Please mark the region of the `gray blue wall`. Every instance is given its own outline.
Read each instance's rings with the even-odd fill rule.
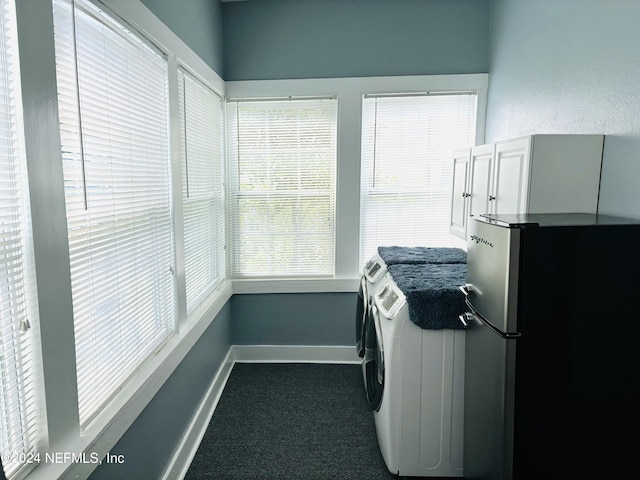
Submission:
[[[490,0],[258,0],[222,3],[224,42],[224,80],[283,79],[436,74],[487,73],[489,65],[489,34]]]
[[[634,0],[494,0],[492,4],[492,34],[490,75],[486,132],[488,141],[535,133],[606,133],[600,202],[600,212],[640,218],[640,2]]]
[[[238,345],[296,345],[343,346],[355,344],[355,313],[357,293],[307,293],[305,294],[264,294],[234,295],[231,300],[232,308],[231,342]]]
[[[139,0],[179,37],[215,71],[220,77],[224,78],[223,71],[222,23],[220,0]]]

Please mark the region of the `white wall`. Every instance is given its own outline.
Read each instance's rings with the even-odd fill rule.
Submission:
[[[488,142],[526,134],[541,133],[606,133],[599,212],[640,218],[640,103],[640,2],[635,0],[492,0],[492,43],[486,137]]]

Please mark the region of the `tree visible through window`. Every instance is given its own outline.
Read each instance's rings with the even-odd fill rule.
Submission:
[[[256,101],[229,101],[228,106],[228,141],[232,238],[231,273],[236,276],[325,276],[333,274],[335,259],[335,202],[337,147],[336,142],[337,102],[335,98],[312,99],[262,100]]]

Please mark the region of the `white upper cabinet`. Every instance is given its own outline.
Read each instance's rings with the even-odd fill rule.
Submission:
[[[454,153],[453,164],[453,185],[450,220],[450,231],[460,237],[464,238],[466,226],[466,219],[468,215],[467,186],[469,184],[470,168],[470,163],[469,150],[459,151]]]
[[[465,239],[468,216],[490,213],[508,214],[517,213],[597,213],[604,135],[535,135],[474,147],[468,152],[457,152],[454,156],[454,180],[450,232]],[[465,165],[465,175],[455,171]],[[467,154],[466,163],[463,158]]]
[[[494,168],[494,182],[492,190],[490,209],[482,213],[514,213],[527,211],[528,185],[527,179],[529,170],[531,137],[498,143],[495,147]]]
[[[469,215],[477,215],[488,212],[491,208],[493,180],[492,178],[494,159],[494,145],[483,145],[472,148],[470,157],[471,167],[471,173],[470,182],[468,185],[468,201],[469,205],[468,209]]]

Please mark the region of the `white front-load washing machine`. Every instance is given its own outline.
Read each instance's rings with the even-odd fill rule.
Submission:
[[[403,476],[426,476],[461,477],[463,473],[462,447],[463,441],[464,365],[464,331],[452,329],[433,330],[420,328],[410,320],[407,299],[388,273],[380,283],[371,308],[372,321],[368,328],[366,363],[367,398],[373,410],[379,446],[385,462],[390,472]]]

